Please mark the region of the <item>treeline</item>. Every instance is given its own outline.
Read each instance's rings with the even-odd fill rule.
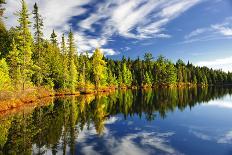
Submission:
[[[141,87],[164,86],[201,85],[232,84],[232,73],[226,73],[220,70],[213,70],[206,67],[196,67],[189,63],[185,64],[182,60],[178,60],[175,64],[160,55],[155,61],[151,53],[146,53],[143,59],[132,60],[124,57],[120,60],[114,60],[106,58],[103,54],[100,49],[96,49],[91,57],[87,51],[84,53],[78,53],[73,32],[70,30],[67,35],[63,34],[59,44],[57,35],[53,29],[49,40],[45,39],[43,35],[43,19],[39,12],[37,4],[35,3],[32,13],[34,21],[29,20],[30,13],[24,0],[21,0],[21,9],[16,14],[18,18],[18,25],[7,30],[3,21],[3,17],[4,7],[3,9],[4,0],[0,0],[0,74],[0,91],[7,90],[24,90],[35,86],[40,87],[46,87],[64,91],[75,92],[78,90],[104,89],[109,88],[143,86]],[[34,34],[31,33],[31,27],[33,28]]]

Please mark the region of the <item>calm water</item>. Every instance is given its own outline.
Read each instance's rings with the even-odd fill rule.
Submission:
[[[232,154],[232,88],[217,88],[212,87],[201,89],[161,89],[137,91],[118,91],[114,93],[74,97],[58,98],[46,106],[38,107],[28,112],[23,112],[8,117],[0,118],[0,154],[84,154],[91,155],[106,154],[127,155],[166,154],[218,155],[227,155]]]

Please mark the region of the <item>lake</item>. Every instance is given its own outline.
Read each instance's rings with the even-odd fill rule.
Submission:
[[[209,155],[227,155],[232,154],[232,87],[208,87],[206,88],[158,89],[136,90],[122,90],[104,94],[80,96],[73,96],[62,98],[55,98],[50,102],[35,108],[29,111],[23,111],[0,118],[0,154],[79,154],[96,155],[100,154],[133,155],[166,154]]]

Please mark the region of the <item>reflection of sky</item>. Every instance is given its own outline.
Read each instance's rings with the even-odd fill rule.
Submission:
[[[143,121],[136,118],[134,119],[138,120],[132,124],[133,120],[126,120],[126,122],[119,116],[115,117],[111,117],[107,122],[103,136],[100,137],[96,136],[96,131],[92,125],[88,131],[86,127],[81,133],[78,138],[77,151],[82,154],[94,155],[97,154],[111,154],[128,155],[132,154],[135,155],[160,153],[162,152],[166,154],[178,154],[178,151],[170,145],[169,140],[175,133],[170,131],[162,132],[153,131],[149,128],[143,129],[143,126],[137,126],[137,121]],[[95,134],[93,137],[93,132]],[[99,149],[100,146],[100,151]]]
[[[103,154],[128,155],[133,155],[164,154],[185,154],[202,155],[211,154],[215,155],[228,154],[232,154],[232,115],[231,108],[227,106],[224,106],[232,103],[232,98],[229,96],[225,96],[224,98],[212,101],[196,106],[191,109],[186,108],[183,112],[178,110],[168,113],[165,119],[158,117],[156,117],[154,121],[147,122],[144,115],[142,117],[136,116],[129,117],[125,120],[122,115],[111,116],[105,123],[105,128],[104,133],[100,136],[98,136],[93,125],[90,125],[88,130],[86,125],[83,130],[78,133],[78,137],[76,140],[76,147],[75,145],[76,154],[94,155]],[[57,154],[62,153],[60,150]]]

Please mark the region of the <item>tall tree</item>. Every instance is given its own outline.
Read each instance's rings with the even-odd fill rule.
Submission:
[[[5,4],[5,0],[0,0],[0,18],[3,16],[3,13],[5,9],[3,8],[3,4]],[[1,20],[2,19],[0,19],[0,20]]]
[[[1,50],[0,58],[1,58],[5,57],[8,53],[11,42],[11,41],[9,37],[9,35],[4,23],[3,19],[3,15],[5,8],[2,6],[5,4],[5,0],[0,0],[0,52]]]
[[[19,57],[19,49],[18,51],[17,47],[15,43],[15,41],[13,38],[12,43],[11,47],[12,49],[9,53],[8,60],[9,58],[10,71],[10,75],[12,79],[12,84],[13,82],[14,89],[18,90],[21,86],[22,79],[20,78],[22,78],[21,71],[21,63]]]
[[[31,80],[32,70],[33,63],[31,58],[32,54],[31,45],[32,47],[32,36],[29,28],[30,26],[29,16],[28,9],[27,5],[24,0],[21,0],[21,9],[18,13],[18,20],[19,24],[18,28],[19,32],[18,40],[19,40],[18,46],[20,50],[21,54],[20,52],[22,63],[21,71],[22,73],[22,86],[23,90],[25,89],[26,85],[30,84]]]
[[[77,82],[77,68],[75,64],[75,59],[74,61],[75,57],[76,47],[75,48],[74,36],[72,32],[72,30],[70,30],[68,37],[68,43],[69,59],[68,64],[69,68],[70,82],[70,88],[72,92],[75,92],[75,90]]]
[[[34,36],[34,44],[35,48],[34,55],[35,65],[39,67],[37,73],[36,71],[35,76],[36,80],[35,80],[37,85],[40,86],[42,82],[44,77],[43,76],[42,71],[44,64],[43,66],[42,57],[42,49],[43,31],[42,33],[43,27],[43,21],[41,15],[39,14],[39,10],[36,2],[34,5],[33,16],[34,14],[34,25],[33,27],[35,31]]]
[[[67,55],[68,57],[67,52],[67,50],[65,41],[65,37],[63,33],[62,38],[61,47],[61,51],[63,55],[62,59],[62,63],[63,71],[62,69],[63,75],[63,88],[67,88],[68,84],[69,75],[68,72],[68,62]]]
[[[106,63],[103,59],[103,55],[100,49],[96,49],[94,52],[93,57],[93,66],[94,80],[96,89],[98,89],[103,83],[104,85],[104,81],[106,77],[105,72],[106,74]]]

